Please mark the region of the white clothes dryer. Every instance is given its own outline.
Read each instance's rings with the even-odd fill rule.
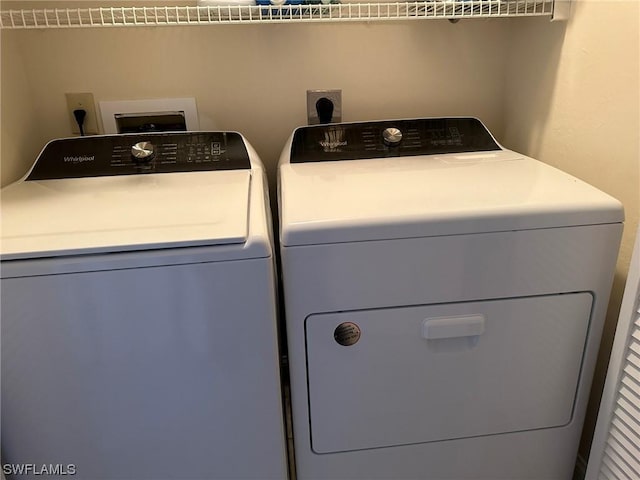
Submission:
[[[26,177],[2,190],[1,300],[2,312],[2,463],[16,469],[28,466],[26,478],[39,478],[43,470],[90,479],[286,479],[287,469],[280,379],[272,235],[264,170],[255,151],[240,134],[232,132],[192,132],[89,137],[56,140],[48,143]]]
[[[280,232],[297,477],[301,479],[400,479],[569,480],[573,471],[623,225],[623,209],[618,201],[562,171],[501,147],[479,120],[471,118],[439,118],[328,125],[298,128],[285,147],[279,165]]]

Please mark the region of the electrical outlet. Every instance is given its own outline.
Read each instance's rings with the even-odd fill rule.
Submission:
[[[308,124],[311,125],[319,124],[320,120],[317,109],[317,103],[320,99],[325,98],[331,101],[333,105],[333,112],[330,123],[338,123],[342,121],[342,100],[341,95],[342,91],[338,88],[333,90],[307,90],[307,110]]]
[[[71,130],[73,134],[80,134],[80,130],[74,115],[74,110],[82,109],[86,111],[86,114],[83,126],[85,135],[94,135],[99,133],[98,128],[95,104],[92,93],[65,93],[66,97],[68,114],[71,124]]]

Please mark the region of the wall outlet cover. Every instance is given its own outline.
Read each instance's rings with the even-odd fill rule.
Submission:
[[[84,135],[95,135],[99,133],[94,98],[92,93],[65,93],[66,98],[67,108],[72,134],[80,135],[80,129],[73,113],[76,110],[80,109],[85,110],[86,114],[83,125]]]
[[[320,118],[319,118],[316,106],[317,102],[322,98],[328,98],[333,104],[333,114],[330,123],[340,123],[342,120],[342,90],[338,89],[334,89],[332,90],[307,90],[307,110],[308,124],[313,125],[320,124]]]

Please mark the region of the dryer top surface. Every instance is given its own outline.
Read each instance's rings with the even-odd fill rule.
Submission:
[[[286,246],[476,233],[612,223],[623,222],[623,210],[620,202],[577,178],[543,163],[508,150],[495,151],[291,164],[284,162],[279,166],[280,184],[281,243]]]

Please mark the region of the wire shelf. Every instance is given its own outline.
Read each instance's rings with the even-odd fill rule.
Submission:
[[[202,25],[255,23],[331,22],[350,21],[373,21],[419,19],[446,19],[533,16],[552,16],[554,0],[435,0],[429,1],[383,3],[357,3],[267,6],[198,6],[142,7],[10,10],[0,11],[0,29],[26,29],[145,26]]]

